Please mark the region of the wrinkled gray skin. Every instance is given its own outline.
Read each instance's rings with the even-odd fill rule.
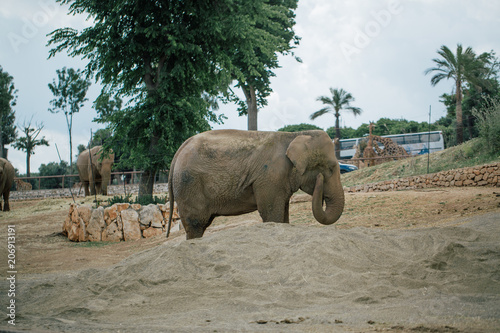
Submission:
[[[202,133],[188,139],[177,151],[172,162],[169,177],[170,213],[167,236],[170,229],[174,199],[177,203],[178,209],[188,239],[202,237],[206,229],[216,216],[227,216],[238,215],[258,210],[264,222],[289,222],[289,200],[292,194],[299,189],[313,196],[312,207],[313,213],[317,221],[323,224],[331,224],[337,221],[343,212],[344,202],[344,194],[340,179],[340,171],[333,142],[324,131],[308,131],[293,133],[226,130],[215,130]],[[327,203],[323,211],[323,202]]]
[[[0,212],[2,209],[1,197],[3,196],[4,205],[3,207],[3,211],[10,211],[9,202],[9,198],[11,187],[12,187],[15,175],[15,171],[14,168],[10,162],[4,158],[0,158]]]
[[[89,157],[89,150],[87,149],[80,154],[77,160],[77,165],[79,176],[85,191],[85,196],[99,194],[107,195],[107,187],[110,181],[111,175],[111,170],[114,160],[114,153],[109,153],[106,157],[101,160],[102,151],[101,150],[102,146],[96,146],[90,149],[91,155],[91,160]],[[95,186],[93,185],[95,180]],[[90,191],[88,190],[90,185]]]

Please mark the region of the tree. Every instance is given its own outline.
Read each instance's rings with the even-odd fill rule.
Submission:
[[[272,91],[270,84],[270,79],[275,76],[273,70],[279,68],[278,61],[278,54],[287,55],[294,55],[291,51],[299,42],[300,38],[296,36],[293,30],[295,16],[294,11],[297,7],[297,0],[253,0],[240,7],[244,18],[240,23],[240,30],[243,38],[236,51],[231,55],[233,64],[235,68],[233,75],[237,82],[236,87],[241,88],[245,97],[244,101],[240,100],[235,94],[231,94],[231,100],[239,105],[238,111],[240,115],[248,115],[248,130],[257,130],[258,109],[268,104],[266,99]]]
[[[55,78],[53,82],[47,85],[55,97],[54,99],[50,101],[52,108],[48,108],[51,113],[56,113],[63,112],[65,116],[69,135],[70,157],[70,167],[73,171],[72,164],[73,157],[72,148],[72,133],[73,115],[78,112],[83,107],[84,102],[88,100],[85,96],[90,85],[90,81],[82,77],[83,75],[82,71],[78,69],[76,71],[72,68],[67,69],[64,66],[61,70],[57,70],[57,83]]]
[[[34,127],[31,127],[31,119],[27,124],[25,123],[21,126],[24,136],[17,139],[13,146],[16,149],[26,152],[26,163],[27,177],[30,177],[30,161],[31,155],[35,155],[35,148],[42,145],[49,146],[49,144],[45,137],[38,138],[39,135],[44,126],[43,124],[38,124]]]
[[[101,93],[98,97],[94,102],[94,108],[99,115],[99,117],[93,120],[99,123],[105,122],[105,119],[108,119],[112,114],[117,112],[121,110],[123,102],[119,96],[115,96],[112,100],[109,93]]]
[[[341,139],[356,138],[356,130],[350,127],[345,127],[341,128]],[[333,140],[336,136],[336,130],[335,126],[334,126],[327,128],[326,132],[330,137]]]
[[[39,176],[62,176],[68,174],[68,162],[64,161],[59,162],[61,163],[51,162],[47,164],[42,164],[39,168]],[[69,177],[59,178],[56,177],[52,178],[42,178],[40,181],[40,189],[47,189],[62,188],[63,183],[62,179],[64,179],[64,187],[67,188],[71,186]]]
[[[484,79],[490,74],[485,65],[492,59],[486,54],[477,57],[472,48],[468,46],[464,51],[461,44],[457,44],[456,55],[447,46],[443,45],[437,52],[441,57],[432,60],[436,66],[429,68],[425,71],[425,75],[435,72],[431,79],[431,85],[434,86],[444,79],[453,79],[455,83],[456,119],[456,143],[460,145],[463,141],[463,117],[462,104],[464,84],[467,82],[472,85],[479,86],[484,83]]]
[[[287,132],[297,132],[309,130],[322,130],[318,126],[310,124],[300,123],[302,124],[294,125],[288,125],[278,129],[278,131]]]
[[[310,115],[311,121],[323,115],[328,113],[332,113],[336,118],[335,125],[336,133],[335,137],[339,139],[341,138],[340,125],[339,123],[340,113],[343,110],[350,111],[356,116],[362,113],[362,111],[360,108],[351,106],[350,103],[354,102],[355,100],[353,96],[342,88],[338,89],[330,88],[331,97],[327,96],[321,96],[317,98],[317,101],[321,101],[324,105],[328,105]],[[336,152],[337,158],[340,158],[340,148],[338,140],[336,146]]]
[[[0,65],[0,157],[7,158],[7,154],[4,146],[15,141],[17,135],[16,132],[16,126],[14,125],[15,119],[15,113],[12,108],[16,105],[17,95],[16,96],[17,91],[15,88],[13,81],[13,77],[6,72],[5,73]]]
[[[120,97],[130,97],[135,104],[121,110],[115,110],[110,114],[100,113],[100,121],[109,123],[109,127],[113,132],[113,138],[105,147],[127,147],[129,157],[120,161],[121,166],[133,166],[144,171],[141,177],[139,196],[152,196],[155,173],[159,170],[167,168],[176,150],[188,137],[210,128],[209,122],[220,122],[221,118],[216,116],[203,96],[215,96],[220,93],[227,93],[234,67],[230,56],[238,52],[238,47],[248,34],[248,21],[242,9],[253,4],[250,0],[235,2],[231,0],[191,0],[185,1],[163,0],[146,2],[75,0],[57,0],[62,4],[69,4],[69,14],[87,14],[96,23],[80,32],[71,28],[61,28],[50,33],[48,45],[56,46],[50,50],[50,58],[65,49],[71,56],[81,56],[89,61],[86,67],[87,74],[94,75],[104,86],[103,93],[115,93]]]

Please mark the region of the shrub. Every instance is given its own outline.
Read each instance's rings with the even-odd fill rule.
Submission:
[[[471,111],[476,118],[479,129],[479,134],[481,138],[484,142],[487,148],[489,153],[494,154],[498,154],[500,151],[500,98],[487,98],[486,108],[478,109],[475,108]]]
[[[167,200],[167,196],[151,196],[137,197],[136,196],[134,200],[132,200],[132,196],[133,195],[130,194],[123,196],[114,196],[111,198],[107,199],[108,205],[106,206],[110,206],[116,203],[120,203],[139,204],[142,206],[152,204],[164,204]]]

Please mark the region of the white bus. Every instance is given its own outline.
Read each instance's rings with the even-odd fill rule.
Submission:
[[[390,138],[397,144],[401,146],[411,155],[424,154],[429,152],[431,153],[437,151],[444,150],[444,139],[441,131],[433,131],[429,132],[411,133],[406,134],[386,135],[382,137]],[[340,140],[340,157],[343,159],[349,159],[353,157],[356,151],[356,145],[358,145],[361,140],[368,140],[368,135],[367,137],[359,138],[344,139]],[[377,143],[383,150],[383,145],[378,142]]]

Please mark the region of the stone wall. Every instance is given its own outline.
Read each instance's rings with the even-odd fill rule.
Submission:
[[[95,209],[87,205],[83,205],[71,204],[68,215],[63,224],[63,234],[67,236],[69,240],[81,242],[88,241],[127,241],[150,237],[161,234],[166,231],[169,214],[169,204],[162,204],[142,206],[138,204],[120,203],[106,208],[102,207]],[[174,207],[172,232],[180,229],[179,218],[176,207]]]
[[[33,190],[29,191],[12,191],[10,195],[10,200],[26,200],[50,198],[71,198],[73,193],[73,197],[84,197],[84,190],[77,187],[70,190],[69,188],[62,189]],[[138,194],[138,184],[133,185],[112,185],[108,186],[108,196],[131,194]],[[154,184],[154,194],[163,194],[168,192],[168,184],[166,183]]]
[[[349,187],[344,187],[345,191],[350,193],[359,192],[371,192],[397,190],[409,190],[433,187],[457,187],[480,186],[489,186],[500,187],[500,163],[494,163],[485,165],[465,168],[445,171],[432,174],[409,177],[386,181]]]

